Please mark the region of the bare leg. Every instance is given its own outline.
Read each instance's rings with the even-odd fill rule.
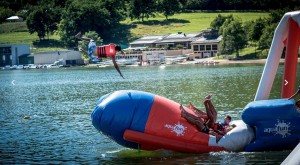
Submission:
[[[207,118],[207,114],[194,106],[190,101],[189,103],[189,108],[194,111],[197,112],[198,115],[204,118]]]
[[[208,124],[206,125],[210,128],[213,128],[215,121],[216,123],[217,118],[217,114],[214,107],[211,102],[210,100],[205,100],[204,104],[205,106],[208,119],[206,123]]]
[[[195,121],[195,119],[188,116],[185,114],[188,114],[184,109],[182,105],[180,105],[181,112],[185,112],[186,113],[181,113],[181,116],[184,118],[190,123],[196,126],[199,131],[202,132],[207,128],[205,127],[203,122],[201,120],[197,119]]]
[[[81,32],[77,33],[75,36],[75,38],[80,39],[86,42],[90,42],[91,39],[86,37],[82,36]]]
[[[180,105],[181,115],[183,115],[194,120],[198,120],[200,118],[192,114],[187,112],[183,107],[184,106]]]

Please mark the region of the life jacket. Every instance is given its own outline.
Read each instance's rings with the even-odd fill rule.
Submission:
[[[221,135],[224,135],[225,134],[225,130],[224,126],[223,126],[219,123],[215,123],[213,129],[214,131]]]
[[[115,45],[113,44],[108,44],[110,45],[97,46],[97,52],[99,60],[100,58],[104,58],[114,56],[116,55]]]

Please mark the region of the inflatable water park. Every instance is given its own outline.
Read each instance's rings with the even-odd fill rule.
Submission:
[[[103,96],[96,102],[96,106],[91,115],[92,123],[96,129],[122,146],[134,149],[149,150],[154,150],[163,149],[181,152],[202,153],[222,151],[245,151],[249,152],[277,150],[292,150],[298,145],[300,138],[300,111],[298,110],[294,99],[288,99],[297,91],[296,86],[296,79],[298,60],[298,53],[300,42],[300,11],[286,13],[282,18],[275,31],[272,43],[254,100],[246,105],[241,114],[241,120],[231,121],[236,127],[227,133],[217,142],[216,137],[199,131],[196,126],[191,124],[181,116],[180,103],[171,100],[162,96],[147,92],[131,90],[122,90],[109,93]],[[282,81],[281,98],[275,99],[269,99],[270,93],[284,47],[286,47],[284,70]],[[197,115],[190,108],[184,107],[187,112]]]

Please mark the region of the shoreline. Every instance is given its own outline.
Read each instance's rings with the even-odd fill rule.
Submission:
[[[257,59],[239,60],[233,60],[221,59],[213,60],[213,58],[206,58],[204,59],[197,59],[193,61],[185,61],[180,63],[174,64],[159,64],[162,65],[199,65],[208,65],[206,64],[215,65],[220,65],[237,64],[265,64],[267,60],[268,59]],[[85,67],[106,67],[111,65],[92,64],[89,64],[84,66]],[[155,66],[153,65],[145,64],[145,62],[142,66],[138,65],[127,65],[130,66],[140,66],[140,67]],[[285,62],[285,59],[280,59],[280,61],[279,63],[281,64]],[[298,63],[300,63],[300,58],[298,58]],[[195,63],[199,62],[202,64],[197,64]],[[120,67],[124,67],[122,64]],[[127,66],[126,64],[125,66]]]
[[[211,58],[207,59],[203,59],[197,60],[195,61],[199,62],[197,61],[202,62],[207,62],[205,61],[212,62],[210,61],[218,62],[216,63],[222,65],[227,64],[265,64],[267,60],[268,59],[255,59],[251,60],[253,59],[243,60],[228,60],[226,59],[214,60]],[[280,59],[280,63],[284,63],[285,61],[285,59]],[[298,63],[300,63],[300,58],[298,58]]]

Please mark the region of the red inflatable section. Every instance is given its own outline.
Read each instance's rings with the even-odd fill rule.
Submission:
[[[135,131],[131,130],[126,130],[124,134],[124,139],[141,144],[140,147],[144,150],[152,150],[163,149],[167,149],[175,151],[185,152],[204,153],[211,152],[224,151],[225,149],[221,147],[209,146],[205,145],[201,145],[193,143],[176,140],[171,139],[152,135]]]
[[[187,122],[180,114],[180,104],[173,101],[160,96],[156,95],[152,106],[148,118],[145,128],[144,133],[131,130],[126,130],[124,135],[124,139],[138,143],[141,145],[141,149],[149,150],[150,149],[167,149],[175,151],[196,152],[200,152],[221,151],[226,149],[222,148],[223,147],[209,146],[209,135],[198,131],[196,127]],[[188,112],[193,113],[192,111],[185,107]]]
[[[285,64],[283,80],[282,87],[282,98],[288,98],[293,94],[295,90],[296,80],[297,69],[298,57],[298,53],[300,42],[300,30],[299,26],[297,22],[290,18],[289,20],[289,24],[288,35],[286,41],[286,51]]]

